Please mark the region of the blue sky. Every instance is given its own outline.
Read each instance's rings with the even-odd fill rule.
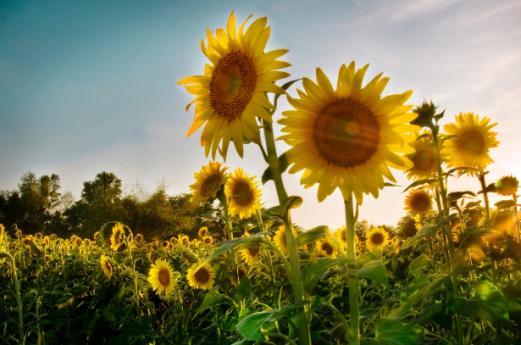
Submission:
[[[230,10],[235,10],[240,20],[248,15],[267,16],[272,29],[270,48],[287,48],[290,52],[285,58],[294,65],[288,71],[296,78],[312,75],[319,65],[333,79],[340,64],[354,60],[361,64],[370,63],[369,77],[382,71],[391,78],[387,93],[414,89],[413,104],[429,98],[447,110],[448,120],[457,112],[470,111],[489,116],[498,123],[500,147],[492,152],[495,162],[491,167],[490,180],[511,172],[521,178],[520,146],[521,83],[521,1],[460,1],[454,0],[374,1],[76,1],[0,0],[0,189],[13,189],[22,174],[30,170],[38,174],[59,173],[64,190],[79,196],[83,181],[90,180],[101,170],[112,171],[122,178],[128,191],[142,189],[146,195],[163,182],[171,193],[187,192],[195,171],[207,161],[199,144],[199,132],[187,139],[185,134],[193,115],[183,110],[190,97],[176,82],[182,77],[201,73],[205,61],[198,45],[206,29],[224,26]],[[295,214],[295,220],[305,226],[324,224],[339,226],[343,220],[343,205],[338,192],[321,205],[316,202],[316,189],[303,190],[296,175],[286,177],[290,193],[305,196],[305,203]],[[403,214],[401,189],[387,189],[378,200],[368,199],[361,211],[361,216],[373,223],[393,223]],[[246,149],[244,161],[231,154],[227,162],[232,167],[241,166],[251,173],[260,175],[264,168],[256,148]],[[276,198],[272,185],[265,185],[263,203],[272,206]],[[452,182],[453,189],[478,189],[475,180]],[[401,173],[396,173],[400,183],[406,183]]]

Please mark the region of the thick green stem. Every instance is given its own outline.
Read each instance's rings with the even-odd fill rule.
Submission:
[[[295,237],[293,233],[289,210],[287,210],[284,220],[286,239],[288,247],[290,268],[288,274],[291,283],[296,304],[303,306],[303,310],[298,314],[299,342],[302,345],[311,345],[309,305],[305,304],[304,297],[304,291],[301,276],[298,249]],[[284,205],[285,201],[289,198],[284,186],[282,178],[282,173],[276,149],[274,134],[271,122],[263,121],[264,135],[267,150],[267,162],[270,168],[275,186],[280,205]]]
[[[21,295],[20,283],[18,279],[17,273],[17,269],[15,260],[13,256],[9,254],[7,254],[10,260],[12,272],[12,277],[15,289],[15,295],[17,306],[18,318],[19,340],[19,344],[25,345],[25,336],[23,318],[23,313]]]
[[[348,272],[349,276],[348,280],[349,290],[350,329],[350,344],[356,345],[360,345],[359,314],[359,281],[354,271],[356,257],[355,250],[355,225],[354,204],[352,195],[344,199],[346,223],[346,228],[347,250],[346,255],[348,262]]]
[[[490,225],[490,207],[486,182],[485,180],[485,176],[484,171],[480,170],[478,177],[482,190],[483,197],[485,205],[485,217],[487,226]]]

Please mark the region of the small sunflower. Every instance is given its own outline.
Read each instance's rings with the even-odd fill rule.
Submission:
[[[498,123],[491,123],[491,120],[487,117],[480,118],[477,114],[471,113],[461,113],[456,116],[456,122],[447,124],[444,128],[446,133],[449,138],[444,143],[443,150],[447,158],[448,164],[452,167],[470,167],[482,170],[493,161],[489,154],[489,150],[498,146],[499,143],[496,138],[497,133],[491,130]]]
[[[404,216],[406,217],[401,218],[398,225],[399,233],[398,233],[400,238],[405,239],[411,238],[411,237],[415,236],[418,231],[417,223],[415,219],[414,218],[409,216]]]
[[[432,143],[432,137],[430,133],[425,133],[414,140],[411,144],[415,151],[407,156],[413,163],[412,167],[406,171],[407,177],[413,180],[418,180],[433,177],[437,170],[436,155],[435,148]]]
[[[347,249],[347,240],[346,227],[342,226],[335,231],[335,236],[337,240],[338,245],[343,249]],[[355,244],[355,250],[358,246],[360,241],[358,236],[355,231],[355,238],[354,236]]]
[[[374,227],[370,229],[366,235],[366,246],[368,250],[372,252],[376,251],[380,251],[384,249],[387,245],[389,236],[387,232],[384,228],[380,227]]]
[[[178,277],[173,270],[166,260],[162,259],[156,259],[154,264],[150,268],[148,276],[148,281],[152,287],[155,292],[159,295],[166,296],[170,296],[177,284],[177,279]]]
[[[124,228],[123,224],[118,222],[112,228],[112,233],[110,239],[110,248],[114,251],[118,251],[122,246],[124,232]]]
[[[205,236],[202,238],[202,242],[208,245],[212,245],[214,241],[213,237],[211,236]]]
[[[225,194],[229,204],[228,206],[230,215],[234,216],[235,215],[239,216],[241,219],[250,217],[261,209],[260,202],[261,192],[253,176],[248,176],[241,168],[237,168],[229,178],[226,183],[225,188]]]
[[[513,176],[504,176],[495,183],[495,190],[498,194],[506,196],[511,196],[516,195],[517,191],[519,187],[519,182],[517,178]]]
[[[260,255],[260,251],[261,249],[259,244],[253,243],[248,246],[249,247],[241,248],[240,250],[240,254],[242,258],[246,263],[246,264],[250,266],[254,266],[258,260]]]
[[[409,214],[413,215],[423,215],[432,209],[432,197],[430,193],[427,189],[420,188],[420,189],[411,190],[407,195],[405,199],[405,209]]]
[[[413,163],[405,156],[413,152],[410,142],[414,140],[419,127],[409,123],[418,115],[410,112],[411,106],[405,104],[411,95],[412,91],[382,97],[381,93],[390,79],[379,74],[363,87],[363,81],[368,65],[357,70],[353,61],[349,66],[342,65],[339,72],[336,90],[321,69],[317,68],[316,72],[317,84],[306,77],[303,81],[304,91],[298,90],[299,99],[288,97],[288,101],[296,109],[283,112],[284,117],[279,121],[283,126],[282,132],[286,134],[281,137],[291,147],[287,152],[287,158],[291,165],[290,174],[303,170],[301,182],[306,189],[318,183],[318,200],[322,201],[338,187],[346,199],[353,194],[360,205],[364,194],[371,194],[376,198],[384,185],[384,177],[394,182],[394,178],[389,168],[410,169]]]
[[[215,199],[219,191],[226,181],[227,175],[226,173],[227,167],[218,162],[209,162],[208,164],[202,167],[199,171],[194,174],[195,182],[190,187],[192,195],[191,199],[193,203],[198,204]]]
[[[284,225],[281,225],[277,230],[273,236],[273,240],[275,244],[282,253],[287,254],[288,254],[288,247],[286,235],[285,233],[285,229]]]
[[[315,243],[315,248],[317,255],[317,256],[324,257],[336,257],[337,255],[337,244],[334,238],[333,239],[331,235],[327,235]]]
[[[191,288],[197,289],[208,290],[213,287],[214,283],[214,277],[215,275],[212,267],[206,262],[201,261],[195,263],[187,270],[187,274],[186,278]]]
[[[198,231],[198,236],[201,238],[203,238],[208,235],[208,228],[205,226],[201,227]]]
[[[100,258],[99,263],[102,270],[105,276],[110,280],[113,274],[113,268],[110,260],[108,256],[104,255],[103,254]]]
[[[207,34],[207,43],[201,42],[202,51],[212,63],[205,65],[204,75],[192,76],[180,80],[179,84],[184,85],[188,92],[194,95],[195,112],[194,121],[187,134],[190,135],[205,124],[201,138],[201,143],[205,148],[206,156],[211,151],[214,158],[218,149],[225,160],[230,142],[234,144],[238,154],[242,157],[244,141],[259,141],[259,128],[256,117],[271,122],[271,111],[273,107],[268,98],[268,93],[283,93],[282,89],[274,84],[278,80],[287,77],[288,73],[279,70],[291,64],[277,59],[288,51],[281,49],[265,52],[265,48],[271,32],[266,17],[256,19],[245,31],[245,26],[249,16],[236,31],[236,16],[232,11],[228,20],[227,30],[217,29],[215,35],[208,29]]]

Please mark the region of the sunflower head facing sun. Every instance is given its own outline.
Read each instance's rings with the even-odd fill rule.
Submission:
[[[432,209],[432,197],[430,193],[427,189],[421,188],[419,189],[411,190],[407,195],[405,199],[405,210],[410,214],[414,216],[417,215],[423,215]]]
[[[260,202],[261,193],[254,176],[248,176],[241,168],[237,168],[228,179],[225,186],[225,195],[228,201],[229,212],[231,216],[238,215],[241,219],[250,217],[260,210],[261,207]]]
[[[123,238],[125,234],[125,229],[123,224],[118,222],[112,227],[112,231],[110,239],[110,247],[113,251],[117,251],[123,248]]]
[[[366,235],[366,246],[369,252],[382,251],[386,247],[389,241],[389,237],[388,233],[384,228],[380,227],[374,227],[368,231]]]
[[[495,184],[495,189],[496,193],[497,193],[504,196],[513,196],[517,194],[517,191],[519,187],[519,182],[517,178],[513,176],[509,175],[511,176],[504,176],[499,179]]]
[[[471,113],[461,113],[456,116],[456,122],[447,124],[444,128],[448,138],[444,144],[443,150],[447,158],[448,164],[452,167],[471,167],[479,170],[483,170],[493,161],[489,154],[489,150],[498,146],[500,142],[496,139],[497,133],[491,130],[498,124],[493,122],[487,117],[480,118],[477,114]]]
[[[197,289],[208,290],[213,287],[215,274],[212,267],[205,261],[201,261],[193,264],[187,271],[187,276],[186,276],[188,283],[192,288]]]
[[[266,45],[271,33],[266,17],[256,19],[246,28],[246,24],[250,16],[236,29],[236,15],[232,12],[229,17],[226,30],[221,28],[216,30],[215,34],[208,29],[207,34],[207,42],[201,41],[202,51],[211,62],[205,65],[204,74],[185,78],[179,81],[194,97],[195,113],[194,120],[187,134],[190,135],[203,125],[201,143],[205,148],[205,155],[211,153],[214,158],[217,151],[226,159],[229,143],[233,143],[239,155],[243,155],[243,142],[248,141],[256,141],[260,138],[257,117],[271,122],[271,111],[273,107],[267,97],[268,93],[283,93],[282,89],[274,84],[278,80],[286,77],[290,74],[279,70],[291,64],[278,59],[288,51],[281,49],[265,52]]]
[[[199,171],[194,174],[195,182],[190,187],[192,196],[191,199],[193,203],[197,204],[209,201],[211,201],[216,198],[219,191],[225,183],[227,176],[226,172],[227,168],[218,162],[209,162],[208,164],[202,167]]]
[[[360,205],[364,194],[371,194],[377,198],[380,189],[384,187],[384,178],[395,181],[389,167],[408,169],[412,167],[412,163],[405,155],[413,153],[413,148],[409,145],[415,138],[419,127],[409,123],[418,116],[410,111],[411,106],[405,104],[413,92],[408,91],[383,97],[381,94],[390,79],[379,74],[364,86],[363,81],[368,65],[357,70],[353,61],[349,66],[342,65],[339,71],[336,90],[321,69],[317,68],[316,72],[317,84],[306,77],[303,81],[304,90],[297,90],[299,98],[287,97],[294,110],[285,111],[280,122],[283,126],[282,130],[284,134],[281,138],[291,146],[287,153],[291,174],[304,169],[301,182],[307,188],[318,183],[318,198],[321,202],[338,187],[346,199],[354,194]]]
[[[154,264],[150,268],[148,276],[148,281],[156,293],[161,296],[167,296],[171,295],[173,291],[177,284],[178,275],[173,270],[167,261],[163,259],[156,259]]]

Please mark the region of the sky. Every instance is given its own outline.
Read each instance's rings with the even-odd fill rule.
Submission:
[[[414,90],[411,105],[430,99],[446,111],[446,123],[460,112],[473,112],[488,116],[496,123],[500,146],[491,152],[494,160],[487,178],[492,181],[506,174],[521,176],[521,27],[521,2],[517,0],[493,1],[424,0],[290,1],[271,0],[231,1],[118,1],[104,0],[78,1],[0,0],[0,190],[13,190],[24,172],[32,171],[38,175],[56,173],[61,177],[62,191],[71,191],[78,199],[84,181],[92,180],[100,171],[111,171],[123,180],[126,192],[151,193],[161,184],[172,194],[188,192],[195,171],[208,161],[199,142],[200,131],[187,139],[185,135],[194,115],[184,110],[191,97],[177,82],[182,77],[201,74],[206,60],[199,47],[206,30],[225,26],[229,13],[235,9],[239,22],[250,14],[267,17],[272,30],[268,49],[286,48],[290,51],[284,58],[292,64],[288,71],[294,79],[314,75],[315,67],[321,67],[334,81],[340,65],[354,60],[359,65],[370,63],[367,78],[382,72],[390,78],[386,94]],[[345,221],[341,193],[335,193],[322,203],[317,202],[316,187],[306,190],[299,184],[300,174],[283,176],[290,194],[304,196],[304,205],[294,211],[293,220],[307,228],[323,224],[338,228]],[[403,187],[408,184],[402,172],[395,172],[399,187],[385,188],[378,199],[365,198],[359,216],[373,224],[394,224],[403,214]],[[242,160],[231,149],[226,164],[232,168],[241,166],[249,173],[260,176],[265,168],[257,147],[248,147]],[[450,182],[450,190],[478,190],[478,181],[469,178]],[[276,204],[275,187],[269,183],[263,186],[263,205],[268,208]],[[288,105],[282,102],[275,116],[276,121]],[[288,147],[278,142],[280,152]]]

